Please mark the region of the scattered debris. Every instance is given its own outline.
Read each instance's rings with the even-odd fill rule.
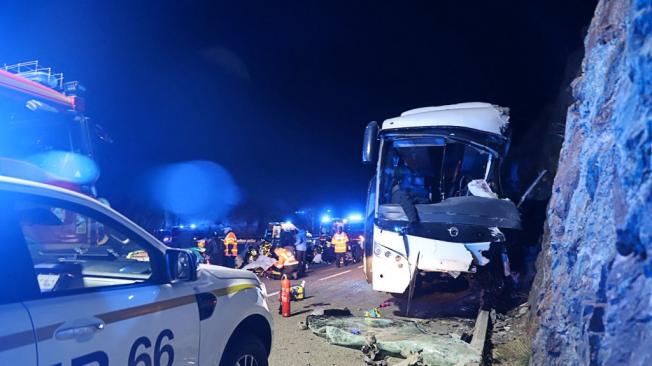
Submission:
[[[424,366],[426,365],[423,360],[423,358],[420,351],[417,352],[410,352],[409,354],[405,355],[406,359],[393,366]]]
[[[308,330],[309,328],[307,324],[303,322],[300,322],[299,326],[300,330]]]
[[[438,331],[439,326],[433,321],[427,322],[398,319],[371,318],[348,316],[307,316],[307,324],[313,333],[327,339],[330,344],[353,348],[362,349],[367,365],[387,365],[386,356],[406,358],[413,363],[405,363],[401,365],[462,365],[475,363],[480,364],[482,354],[458,337],[453,337],[448,333],[442,333]]]
[[[364,316],[367,318],[381,318],[382,316],[378,308],[374,307],[373,307],[366,311],[365,310]]]
[[[476,179],[468,183],[467,187],[470,193],[475,196],[481,197],[492,198],[496,199],[498,197],[495,192],[493,192],[486,180],[482,179]]]
[[[388,307],[392,305],[392,301],[393,300],[390,299],[386,300],[377,307],[377,308],[381,309],[380,308]]]
[[[377,339],[373,333],[371,333],[364,337],[366,344],[362,346],[361,350],[363,354],[363,359],[366,365],[375,366],[388,366],[387,357],[383,357],[377,343]]]
[[[527,365],[531,354],[531,340],[527,332],[528,322],[529,305],[525,303],[510,311],[505,315],[498,313],[496,315],[491,336],[492,350],[491,349],[492,363],[495,365]]]

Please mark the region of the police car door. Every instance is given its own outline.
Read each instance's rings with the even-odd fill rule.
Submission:
[[[188,283],[164,283],[166,268],[163,252],[146,239],[131,231],[119,219],[101,215],[90,208],[42,198],[36,199],[26,198],[19,206],[22,230],[30,251],[40,290],[39,297],[24,303],[31,314],[37,339],[39,365],[80,366],[84,365],[103,366],[163,366],[197,364],[199,341],[199,314],[193,290]]]
[[[21,301],[37,292],[36,284],[31,278],[31,264],[28,253],[24,244],[22,234],[12,207],[10,199],[6,193],[0,193],[0,249],[0,258],[4,258],[0,270],[0,365],[37,365],[37,351],[32,324],[27,311]]]

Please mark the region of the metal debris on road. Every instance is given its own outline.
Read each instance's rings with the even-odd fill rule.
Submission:
[[[363,354],[363,359],[366,365],[373,366],[388,366],[387,357],[383,357],[377,343],[377,339],[373,333],[371,333],[364,337],[366,344],[362,346],[361,351]]]

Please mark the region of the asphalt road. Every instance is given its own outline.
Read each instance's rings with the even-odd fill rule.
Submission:
[[[309,269],[305,277],[292,282],[293,285],[305,280],[306,300],[291,303],[292,309],[292,317],[284,318],[277,313],[279,299],[280,281],[268,279],[264,279],[268,292],[268,303],[274,315],[274,337],[270,359],[270,366],[302,366],[363,365],[361,351],[337,346],[329,345],[326,340],[316,336],[309,330],[302,330],[302,323],[305,323],[306,317],[316,309],[349,309],[355,316],[363,316],[365,311],[388,301],[391,305],[380,310],[383,317],[405,317],[407,300],[394,298],[388,294],[373,291],[364,278],[363,268],[361,264],[355,264],[336,269],[335,265],[316,265]],[[442,332],[452,332],[469,331],[477,313],[479,301],[479,292],[462,281],[456,284],[431,288],[412,299],[410,318],[434,319],[441,324]],[[454,328],[449,327],[454,323]]]

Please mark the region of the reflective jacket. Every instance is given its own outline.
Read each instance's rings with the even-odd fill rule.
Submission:
[[[288,249],[281,248],[281,249],[278,254],[278,260],[273,264],[278,268],[282,268],[285,266],[298,265],[299,263],[295,258],[291,251],[287,250]]]
[[[331,241],[334,247],[334,252],[337,253],[343,253],[347,252],[347,244],[349,240],[349,239],[346,233],[342,232],[343,233],[337,233],[333,235]]]
[[[238,255],[237,240],[236,236],[234,232],[229,232],[226,236],[224,240],[224,255],[228,257],[235,257]],[[231,251],[228,250],[231,245]]]

